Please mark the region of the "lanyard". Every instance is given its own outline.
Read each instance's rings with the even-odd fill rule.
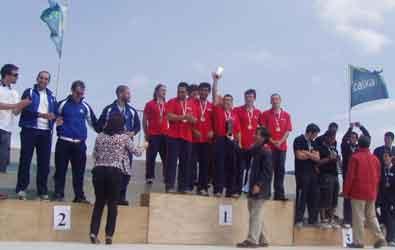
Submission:
[[[205,114],[207,107],[207,101],[200,101],[199,104],[200,104],[201,114],[201,118],[200,118],[203,123],[205,120]],[[204,105],[201,104],[204,103]]]
[[[161,102],[158,101],[157,103],[159,111],[160,116],[160,120],[164,119],[163,118],[164,110],[164,104],[165,103]]]

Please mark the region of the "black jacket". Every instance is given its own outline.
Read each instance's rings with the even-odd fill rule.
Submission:
[[[376,203],[376,205],[381,207],[388,208],[392,207],[392,211],[394,211],[395,213],[395,166],[390,169],[388,169],[383,167],[382,170],[378,196]]]
[[[352,154],[357,150],[357,146],[351,144],[351,140],[350,139],[353,129],[351,126],[343,137],[341,145],[342,163],[342,172],[344,177],[347,172],[347,170],[349,159],[350,159]],[[366,128],[362,126],[359,129],[361,130],[363,135],[365,136],[369,136],[370,138],[370,135]]]
[[[271,194],[271,183],[273,170],[272,167],[272,158],[270,150],[264,146],[260,145],[256,145],[250,150],[252,157],[252,163],[250,171],[250,186],[249,190],[250,190],[248,197],[254,199],[268,199]],[[252,194],[252,190],[254,185],[258,185],[261,191],[257,194]]]

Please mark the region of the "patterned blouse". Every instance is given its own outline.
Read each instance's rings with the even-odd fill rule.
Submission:
[[[129,152],[137,156],[141,156],[141,153],[135,146],[132,139],[128,135],[124,134],[116,134],[111,136],[103,133],[101,133],[97,136],[93,152],[94,164],[95,168],[97,166],[114,167],[118,168],[125,174],[130,174],[130,165]]]

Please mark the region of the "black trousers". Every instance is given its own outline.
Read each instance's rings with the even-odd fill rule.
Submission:
[[[1,172],[5,173],[10,162],[10,153],[11,137],[11,133],[7,131],[3,130],[0,129],[0,172]]]
[[[198,189],[199,191],[208,189],[209,168],[210,152],[210,144],[208,143],[194,143],[193,146],[191,170],[192,168],[191,180],[191,184],[193,185],[197,180],[198,184]]]
[[[250,152],[247,150],[242,149],[240,150],[239,159],[239,165],[238,163],[239,169],[239,175],[241,178],[239,182],[237,183],[239,184],[237,188],[239,191],[239,193],[241,193],[244,186],[248,184],[249,173],[252,161],[252,157]]]
[[[149,136],[148,141],[148,147],[146,151],[146,179],[154,179],[155,177],[155,163],[158,152],[162,161],[163,171],[165,170],[166,156],[166,136],[162,135],[152,135],[154,136]]]
[[[227,196],[237,193],[237,180],[240,179],[239,172],[237,168],[237,158],[236,156],[237,152],[237,148],[234,142],[225,137],[217,137],[214,144],[215,150],[215,165],[214,188],[214,193],[222,193],[225,187]]]
[[[72,178],[74,191],[76,199],[81,199],[85,198],[83,187],[84,177],[86,165],[86,145],[84,141],[79,143],[75,143],[66,141],[59,138],[56,144],[55,155],[55,173],[54,177],[55,181],[55,195],[59,197],[64,197],[64,192],[66,176],[69,162],[71,162],[72,172]]]
[[[42,130],[30,128],[22,128],[20,135],[21,145],[20,157],[19,164],[16,189],[16,192],[23,191],[27,189],[30,181],[30,168],[34,150],[36,150],[37,158],[37,172],[36,179],[37,191],[38,195],[46,195],[48,192],[47,183],[49,172],[50,164],[51,146],[52,134],[50,130]]]
[[[352,225],[352,215],[351,200],[346,198],[344,198],[343,203],[343,223],[346,224]],[[343,187],[345,182],[347,173],[347,168],[343,168],[342,177],[343,175]]]
[[[121,177],[122,173],[121,173],[120,169],[113,167],[98,166],[92,170],[93,175],[92,179],[96,198],[91,218],[90,234],[98,235],[101,222],[104,206],[107,205],[107,221],[105,230],[106,236],[112,237],[114,233],[116,225],[117,213],[117,203],[119,198]]]
[[[319,202],[319,193],[320,189],[319,185],[318,176],[312,173],[305,173],[299,176],[295,176],[296,178],[296,204],[295,219],[296,223],[303,222],[306,205],[308,210],[308,224],[314,224],[318,222]]]
[[[381,207],[381,217],[383,222],[385,226],[387,231],[386,238],[387,242],[395,242],[395,206],[384,204],[385,205]]]
[[[274,189],[274,199],[281,199],[285,197],[284,181],[285,175],[285,169],[286,151],[282,151],[275,149],[272,152],[273,169],[274,175],[273,185]]]
[[[177,175],[177,180],[178,186],[177,188],[179,192],[183,192],[189,190],[191,185],[190,182],[190,164],[192,147],[192,143],[181,139],[177,139],[168,137],[167,140],[166,172],[165,170],[166,177],[165,180],[166,185],[166,189],[173,189],[175,184],[176,177]],[[178,163],[178,175],[177,172],[177,161]]]

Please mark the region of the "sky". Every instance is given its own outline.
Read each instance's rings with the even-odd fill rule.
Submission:
[[[303,133],[307,123],[316,122],[324,132],[331,121],[339,122],[339,140],[348,127],[348,96],[347,65],[351,64],[370,69],[382,69],[391,98],[395,92],[395,73],[393,61],[395,57],[395,28],[395,0],[320,0],[276,1],[246,0],[242,1],[216,0],[185,1],[179,0],[148,0],[84,1],[70,0],[64,47],[58,100],[68,95],[71,81],[82,80],[87,84],[86,97],[98,116],[104,107],[115,99],[115,87],[119,84],[127,84],[132,89],[132,104],[140,110],[151,97],[154,86],[160,81],[168,86],[168,99],[175,96],[177,83],[181,81],[192,83],[211,81],[210,74],[219,64],[225,68],[223,78],[220,82],[220,93],[232,93],[238,106],[243,104],[243,92],[248,88],[255,88],[258,92],[256,106],[262,110],[270,108],[269,98],[272,93],[282,94],[284,109],[291,113],[294,129],[289,139],[290,146],[295,137]],[[53,79],[50,88],[55,88],[58,59],[46,25],[39,19],[40,13],[49,6],[47,0],[14,0],[2,2],[0,20],[0,64],[13,63],[20,67],[20,75],[16,88],[20,92],[34,84],[37,72],[45,69],[53,73]],[[384,131],[394,130],[395,101],[391,99],[359,105],[352,110],[352,120],[363,123],[373,136],[373,147],[382,144]],[[13,146],[19,146],[19,129],[15,128],[12,139]],[[293,169],[293,154],[289,149],[287,164],[287,169]],[[91,150],[95,134],[90,132],[88,142],[88,154]]]

